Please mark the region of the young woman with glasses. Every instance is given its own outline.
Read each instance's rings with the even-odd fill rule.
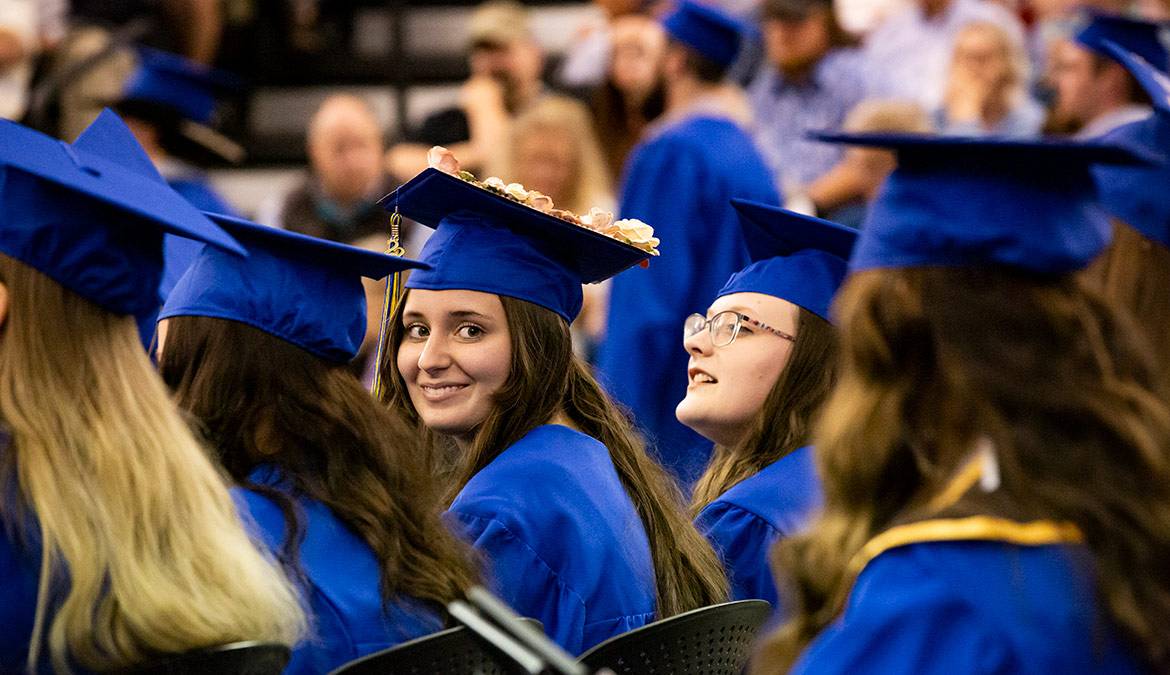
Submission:
[[[844,274],[855,232],[834,224],[757,203],[735,200],[754,263],[730,278],[705,315],[692,314],[684,324],[684,345],[690,354],[687,395],[676,409],[677,419],[716,444],[711,460],[694,489],[691,508],[699,528],[710,539],[723,560],[736,599],[759,598],[777,604],[777,591],[767,562],[772,543],[800,528],[821,501],[809,445],[812,423],[833,382],[836,332],[828,320],[829,303]]]

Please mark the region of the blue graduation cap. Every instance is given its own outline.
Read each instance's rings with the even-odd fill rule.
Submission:
[[[674,9],[662,19],[662,25],[669,36],[675,40],[686,45],[714,63],[724,66],[729,66],[738,58],[744,38],[752,32],[750,27],[720,10],[691,0],[680,0]]]
[[[1098,142],[1036,141],[929,136],[909,134],[817,134],[813,137],[829,142],[877,147],[897,151],[898,165],[871,206],[849,265],[852,271],[890,267],[1004,265],[1042,275],[1061,275],[1084,267],[1106,247],[1112,235],[1109,220],[1096,201],[1096,189],[1089,169],[1096,164],[1136,165],[1152,161],[1148,155],[1116,145]]]
[[[219,99],[239,90],[241,85],[238,79],[227,73],[173,54],[144,47],[138,48],[139,66],[127,82],[122,93],[122,101],[148,102],[164,106],[186,119],[203,124],[211,123]]]
[[[381,279],[396,271],[428,268],[424,263],[262,225],[230,216],[208,214],[216,223],[235,236],[250,252],[246,259],[207,246],[173,289],[159,315],[159,320],[180,316],[200,316],[224,319],[244,323],[286,341],[330,362],[347,363],[356,355],[366,332],[366,300],[361,278]]]
[[[30,266],[112,313],[140,315],[159,305],[158,287],[163,267],[163,231],[243,254],[244,250],[228,235],[166,185],[124,123],[108,109],[71,145],[9,121],[0,120],[0,210],[0,251]]]
[[[383,207],[436,230],[424,246],[419,257],[433,268],[412,273],[405,287],[432,290],[472,290],[513,297],[545,307],[571,322],[582,306],[582,283],[597,283],[649,258],[650,254],[628,244],[513,201],[431,167],[383,198]]]
[[[847,274],[848,260],[858,235],[857,231],[831,222],[762,203],[737,198],[730,201],[739,215],[752,264],[732,276],[716,297],[743,292],[763,293],[791,302],[829,321],[829,310],[833,297]]]
[[[1106,210],[1150,239],[1170,248],[1170,195],[1166,192],[1170,186],[1170,164],[1164,163],[1154,166],[1119,166],[1103,165],[1094,167],[1093,172],[1097,180],[1100,199]],[[1170,151],[1170,77],[1154,68],[1148,61],[1110,41],[1102,44],[1104,50],[1125,67],[1146,91],[1153,103],[1155,112],[1151,117],[1119,127],[1104,136],[1103,141],[1159,152]]]
[[[140,46],[138,50],[139,65],[123,89],[121,97],[115,106],[121,114],[149,121],[159,127],[164,147],[176,155],[202,159],[208,153],[236,164],[244,158],[244,148],[213,128],[214,114],[220,99],[239,90],[242,84],[235,76],[176,55]]]
[[[1170,25],[1143,20],[1120,15],[1097,12],[1088,12],[1087,23],[1075,36],[1075,40],[1089,49],[1111,58],[1116,58],[1105,47],[1105,42],[1112,42],[1140,56],[1159,70],[1165,72],[1170,66],[1170,34]]]

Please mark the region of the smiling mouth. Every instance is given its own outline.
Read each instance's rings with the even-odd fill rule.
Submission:
[[[426,385],[421,385],[419,387],[425,398],[431,401],[438,401],[449,397],[467,388],[468,385],[460,384],[462,385],[444,385],[440,386]]]
[[[718,382],[718,380],[705,372],[699,371],[692,374],[690,378],[690,385],[713,384]]]

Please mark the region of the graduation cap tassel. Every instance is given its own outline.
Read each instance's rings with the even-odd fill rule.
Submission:
[[[404,292],[403,281],[403,274],[399,271],[392,274],[388,280],[383,305],[377,346],[374,377],[371,392],[375,399],[381,400],[383,392],[382,371],[382,366],[389,330],[388,322],[395,312]],[[390,235],[388,240],[386,254],[402,258],[405,254],[405,250],[400,244],[400,227],[402,218],[396,207],[390,218]]]

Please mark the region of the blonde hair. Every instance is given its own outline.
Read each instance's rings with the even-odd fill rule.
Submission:
[[[1027,87],[1031,77],[1031,68],[1027,51],[1025,45],[1002,26],[988,21],[975,21],[964,25],[956,35],[953,44],[957,44],[965,35],[980,33],[993,37],[997,42],[1006,63],[1007,73],[1006,102],[1013,106],[1021,103],[1027,96]],[[952,52],[952,69],[954,64]]]
[[[5,284],[10,302],[0,341],[0,417],[11,436],[10,450],[0,467],[0,488],[20,493],[0,495],[3,519],[27,541],[41,542],[39,592],[27,666],[33,671],[46,645],[56,672],[69,672],[71,662],[96,671],[128,667],[156,656],[248,639],[293,644],[305,630],[305,619],[296,592],[270,558],[260,553],[247,535],[223,479],[180,417],[142,348],[133,318],[110,314],[20,262],[0,254],[0,283]]]
[[[611,208],[614,199],[611,180],[590,113],[584,105],[573,99],[564,96],[550,95],[542,98],[529,107],[512,122],[504,150],[493,157],[488,166],[488,174],[500,177],[509,182],[516,178],[516,152],[519,139],[546,132],[551,129],[562,131],[575,141],[576,164],[571,195],[552,195],[558,208],[567,209],[577,213],[588,213],[591,207]]]

